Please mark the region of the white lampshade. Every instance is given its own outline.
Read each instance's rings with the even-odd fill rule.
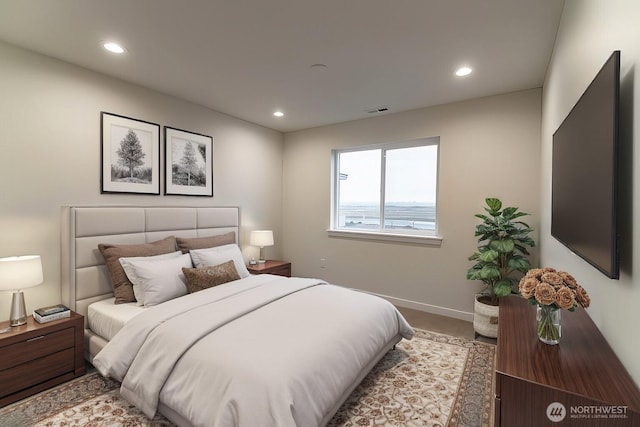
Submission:
[[[250,238],[250,245],[255,246],[262,247],[275,245],[274,244],[273,232],[270,230],[257,230],[251,231]]]
[[[43,276],[41,258],[39,255],[30,255],[28,256],[18,256],[3,258],[0,259],[0,290],[18,290],[40,285],[43,281]]]
[[[20,290],[38,285],[43,282],[43,276],[41,258],[39,255],[31,255],[27,256],[18,256],[3,258],[0,259],[0,291],[5,290],[14,290],[12,299],[9,323],[10,327],[20,326],[27,322],[27,316],[25,308],[24,295]],[[8,332],[11,328],[3,328],[0,333]]]
[[[260,247],[260,254],[258,262],[261,263],[265,263],[264,248],[266,246],[272,246],[274,243],[273,232],[270,230],[255,230],[251,231],[250,238],[250,245]]]

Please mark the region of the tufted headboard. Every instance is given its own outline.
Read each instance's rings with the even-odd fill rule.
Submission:
[[[148,207],[126,206],[64,206],[61,215],[61,281],[62,303],[87,318],[87,308],[91,303],[113,296],[109,275],[98,247],[98,243],[135,244],[152,242],[172,235],[178,237],[199,237],[223,234],[234,230],[237,243],[239,238],[239,207]]]

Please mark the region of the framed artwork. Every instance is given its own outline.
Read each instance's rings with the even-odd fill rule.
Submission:
[[[213,137],[164,126],[165,146],[165,195],[184,195],[213,197]]]
[[[101,112],[101,193],[111,193],[160,194],[160,125],[106,112]]]

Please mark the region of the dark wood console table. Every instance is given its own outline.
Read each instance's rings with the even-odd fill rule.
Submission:
[[[502,298],[500,304],[496,370],[495,423],[496,427],[591,426],[640,426],[640,391],[605,339],[584,309],[578,308],[574,312],[562,311],[562,327],[560,344],[553,346],[540,342],[536,335],[535,306],[530,306],[525,299],[517,296]],[[629,339],[634,339],[635,333],[631,333]]]

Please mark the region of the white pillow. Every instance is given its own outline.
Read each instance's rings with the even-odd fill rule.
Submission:
[[[119,261],[125,271],[125,273],[131,282],[131,277],[129,276],[129,272],[127,272],[127,268],[123,262],[124,259],[126,263],[127,261],[149,260],[159,260],[172,258],[176,258],[182,255],[182,251],[178,251],[159,255],[151,256],[127,257],[119,257]],[[137,301],[138,306],[143,306],[142,300],[143,296],[140,290],[140,286],[132,282],[134,295]],[[131,274],[135,274],[133,270]]]
[[[189,254],[185,254],[175,258],[150,260],[149,259],[135,260],[121,258],[121,263],[130,281],[135,285],[139,286],[141,297],[138,301],[144,306],[152,306],[187,294],[187,290],[186,279],[182,271],[182,267],[193,268]]]
[[[243,257],[239,248],[236,244],[230,244],[204,249],[190,250],[190,252],[193,263],[196,268],[200,268],[218,265],[233,259],[236,270],[242,279],[250,276],[250,274],[246,267]]]

